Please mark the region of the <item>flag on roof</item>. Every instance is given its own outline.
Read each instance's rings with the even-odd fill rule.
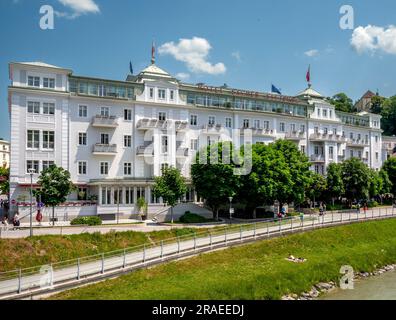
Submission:
[[[306,79],[309,84],[311,81],[311,77],[310,64],[306,75]]]
[[[131,60],[129,66],[130,72],[133,76],[133,66]]]
[[[272,93],[276,93],[281,95],[281,93],[280,89],[279,89],[272,84],[271,91]]]

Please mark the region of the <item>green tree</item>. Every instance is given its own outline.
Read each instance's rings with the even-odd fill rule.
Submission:
[[[206,200],[207,205],[212,209],[214,220],[218,220],[219,216],[219,210],[221,206],[229,202],[228,198],[235,196],[239,188],[240,182],[240,176],[236,175],[234,169],[238,167],[232,160],[233,157],[231,156],[231,161],[223,161],[223,149],[228,149],[230,155],[234,154],[234,147],[229,143],[220,143],[208,147],[205,149],[197,153],[196,163],[192,165],[191,172],[192,179],[195,189],[199,196]]]
[[[184,178],[178,169],[171,167],[162,170],[162,176],[155,178],[155,183],[153,188],[153,192],[156,197],[162,197],[164,201],[167,205],[171,207],[171,223],[175,222],[174,221],[173,216],[173,209],[176,205],[182,196],[186,194],[187,190],[186,183]]]
[[[376,95],[371,100],[371,102],[372,106],[370,111],[373,113],[377,114],[381,114],[382,112],[382,108],[383,104],[386,99],[383,97]]]
[[[139,214],[142,216],[142,220],[145,220],[147,217],[148,205],[145,198],[143,197],[141,197],[137,199],[136,206]]]
[[[384,135],[393,136],[391,135],[396,135],[396,96],[386,99],[383,103],[381,113],[382,118],[381,122],[382,124],[382,128],[384,131]]]
[[[360,160],[356,158],[352,158],[347,160],[342,163],[342,178],[344,183],[345,189],[345,195],[350,201],[364,199],[368,199],[369,195],[371,173],[369,168]]]
[[[389,159],[384,163],[383,170],[384,171],[387,173],[391,186],[390,190],[393,195],[396,196],[396,157],[392,157]]]
[[[387,172],[383,169],[382,168],[379,172],[379,176],[382,181],[381,192],[382,195],[388,194],[392,192],[392,187],[393,185],[391,181]]]
[[[344,112],[348,112],[350,113],[355,111],[353,103],[353,100],[350,98],[344,93],[338,93],[331,98],[329,99],[330,103],[334,105],[336,110]]]
[[[332,163],[328,166],[326,179],[327,181],[327,194],[331,197],[333,206],[334,206],[335,199],[339,198],[344,194],[345,190],[343,181],[342,176],[342,168],[341,164]]]
[[[373,169],[369,169],[370,175],[369,183],[370,181],[369,194],[371,198],[372,198],[380,196],[383,188],[383,182],[382,178],[379,173],[375,170]]]
[[[55,165],[53,165],[46,169],[43,170],[38,180],[38,184],[40,185],[40,189],[34,193],[35,195],[41,197],[41,201],[48,207],[52,207],[52,211],[53,225],[55,224],[54,217],[55,219],[55,207],[65,202],[69,194],[76,189],[72,183],[70,179],[70,173],[66,170],[62,168]]]
[[[319,174],[313,173],[312,171],[310,180],[308,186],[307,184],[307,189],[306,194],[309,198],[311,201],[312,199],[315,204],[316,200],[318,200],[323,199],[324,195],[325,190],[326,192],[327,186],[327,182],[325,177]]]
[[[4,195],[9,193],[9,175],[10,173],[9,168],[0,167],[0,180],[1,178],[0,185],[0,194],[2,194]]]

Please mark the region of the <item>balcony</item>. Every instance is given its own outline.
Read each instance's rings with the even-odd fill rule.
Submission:
[[[294,132],[286,133],[285,138],[287,140],[297,141],[304,140],[305,138],[305,132],[296,131],[292,131]]]
[[[178,148],[176,154],[177,157],[188,157],[189,155],[189,148],[185,148],[181,147],[182,148]]]
[[[157,129],[164,130],[168,129],[169,125],[169,122],[165,120],[151,119],[146,118],[138,121],[137,125],[137,129],[140,130],[150,130]]]
[[[105,128],[117,128],[118,126],[118,124],[117,117],[113,116],[106,116],[96,115],[92,120],[92,127]]]
[[[251,130],[253,136],[258,136],[263,137],[263,136],[267,137],[271,137],[275,136],[274,131],[269,129],[253,128],[241,128],[241,135],[244,135],[244,131],[247,130]]]
[[[175,128],[176,132],[180,131],[184,131],[189,129],[189,123],[186,121],[175,121]]]
[[[202,133],[210,135],[211,134],[217,135],[221,134],[224,130],[224,127],[220,124],[207,124],[209,125],[204,125],[202,128]]]
[[[315,133],[311,135],[310,136],[310,141],[329,142],[345,143],[347,141],[346,138],[340,135],[328,134]]]
[[[345,161],[346,157],[345,155],[338,155],[338,161]]]
[[[325,156],[323,155],[311,155],[310,160],[311,162],[316,163],[325,163]]]
[[[115,144],[112,145],[108,144],[95,144],[93,147],[93,155],[98,155],[113,156],[117,154],[117,145]]]
[[[137,149],[137,155],[140,156],[154,156],[154,147],[152,143],[148,143],[143,146],[138,146]]]
[[[348,139],[347,144],[348,147],[361,148],[368,147],[369,145],[369,143],[361,139]]]

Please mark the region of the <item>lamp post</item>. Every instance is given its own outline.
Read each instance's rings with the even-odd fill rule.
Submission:
[[[118,186],[117,193],[117,224],[119,224],[119,220],[120,208],[120,189]]]
[[[230,225],[232,222],[232,212],[233,214],[232,205],[233,197],[229,197],[230,207],[229,211],[230,217]]]
[[[31,168],[28,171],[29,174],[31,179],[30,196],[30,237],[33,237],[33,228],[32,224],[33,218],[33,182],[33,176],[35,173],[35,169]]]

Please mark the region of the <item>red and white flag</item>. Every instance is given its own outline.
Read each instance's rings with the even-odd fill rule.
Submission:
[[[155,53],[156,49],[155,48],[155,44],[153,40],[152,47],[152,58],[151,60],[153,65],[155,62]]]

